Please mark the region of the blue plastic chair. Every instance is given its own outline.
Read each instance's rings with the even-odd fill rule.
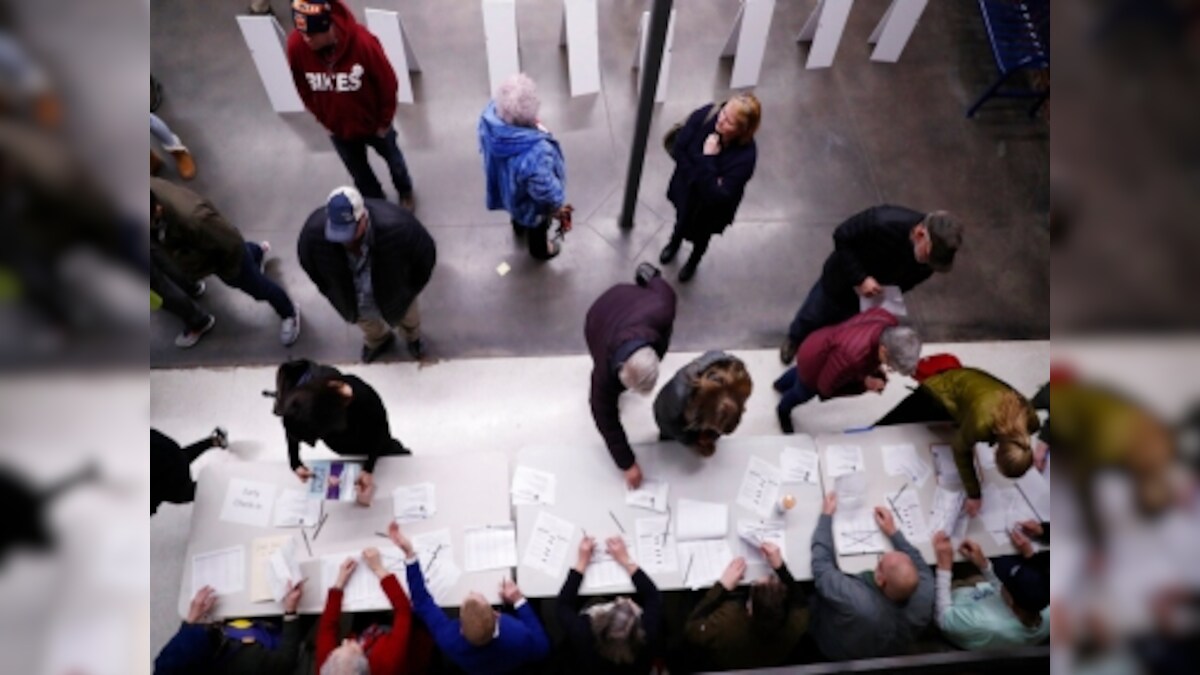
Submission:
[[[998,78],[967,111],[966,117],[973,117],[982,105],[992,97],[1015,98],[1032,98],[1037,99],[1028,114],[1033,117],[1049,95],[1049,88],[1042,90],[1027,88],[1001,88],[1016,72],[1049,69],[1050,46],[1049,42],[1050,24],[1049,0],[977,0],[999,72]]]

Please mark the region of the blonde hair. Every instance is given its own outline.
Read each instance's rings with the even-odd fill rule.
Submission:
[[[462,604],[460,612],[461,632],[465,639],[471,644],[478,647],[485,645],[491,641],[495,632],[496,618],[491,606],[481,601],[476,597],[469,596]]]
[[[1029,404],[1019,394],[1010,390],[1002,394],[996,406],[993,418],[993,431],[998,443],[995,457],[997,466],[1001,473],[1010,478],[1016,478],[1025,474],[1033,463],[1033,459],[1028,422],[1030,413]]]
[[[739,128],[737,142],[741,145],[749,144],[760,126],[761,118],[761,101],[752,93],[747,92],[738,94],[729,99],[726,103],[729,112],[737,123]]]
[[[743,362],[735,358],[712,364],[690,382],[693,390],[684,409],[684,419],[689,428],[704,431],[710,431],[722,435],[728,435],[737,428],[745,408],[745,403],[752,391],[752,381]]]

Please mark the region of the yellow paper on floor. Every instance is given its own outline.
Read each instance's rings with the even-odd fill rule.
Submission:
[[[265,602],[273,600],[268,574],[269,559],[272,554],[286,544],[294,536],[290,534],[257,538],[253,542],[251,548],[251,562],[249,592],[249,598],[251,602]]]

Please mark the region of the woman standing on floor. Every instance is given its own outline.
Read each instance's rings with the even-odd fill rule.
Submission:
[[[675,258],[684,239],[693,242],[692,252],[679,275],[680,282],[687,282],[693,277],[713,235],[722,233],[732,223],[743,196],[746,184],[753,175],[757,158],[757,149],[754,137],[761,119],[761,103],[751,92],[736,95],[724,103],[708,104],[694,111],[676,135],[672,153],[677,164],[669,185],[667,197],[676,207],[676,220],[670,241],[660,254],[660,262],[665,265]]]

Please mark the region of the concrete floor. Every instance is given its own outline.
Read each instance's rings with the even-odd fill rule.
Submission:
[[[971,121],[963,111],[995,75],[977,9],[970,3],[931,3],[898,65],[871,63],[866,39],[888,4],[882,0],[856,2],[833,68],[804,70],[808,49],[792,40],[816,0],[778,2],[757,93],[764,105],[759,164],[734,226],[713,244],[695,280],[679,288],[681,299],[673,346],[685,350],[774,347],[832,247],[830,234],[839,221],[880,201],[955,212],[967,224],[966,243],[953,273],[930,280],[907,298],[911,315],[929,340],[950,341],[1047,338],[1049,334],[1048,265],[1048,130],[1042,121],[1029,121],[1020,104],[998,102]],[[413,78],[418,104],[400,107],[395,124],[416,185],[417,213],[439,244],[439,264],[421,302],[430,351],[441,358],[582,354],[582,322],[587,307],[608,285],[629,278],[638,261],[654,258],[668,236],[674,212],[664,195],[672,164],[657,142],[666,128],[700,104],[727,96],[731,62],[718,58],[739,4],[734,0],[679,3],[668,101],[656,108],[634,230],[623,234],[617,226],[636,105],[636,73],[630,69],[642,0],[604,0],[600,4],[602,93],[570,99],[565,54],[557,45],[562,3],[552,0],[518,1],[522,65],[541,85],[542,117],[564,146],[576,223],[562,256],[547,264],[534,263],[512,237],[505,214],[486,211],[474,127],[489,94],[480,7],[476,0],[352,1],[358,17],[366,5],[399,11],[424,71]],[[291,355],[341,362],[356,360],[361,337],[342,322],[299,268],[293,244],[303,220],[347,175],[319,125],[308,114],[278,115],[272,111],[234,19],[246,0],[201,3],[157,0],[152,4],[152,69],[167,91],[160,113],[194,151],[200,175],[188,186],[210,198],[248,238],[272,240],[277,258],[268,268],[302,307],[305,333],[290,351],[278,345],[276,318],[269,308],[215,282],[202,302],[219,317],[217,327],[195,349],[179,351],[170,341],[181,326],[161,312],[151,319],[151,366],[274,364]],[[502,261],[514,267],[504,278],[494,271]]]

